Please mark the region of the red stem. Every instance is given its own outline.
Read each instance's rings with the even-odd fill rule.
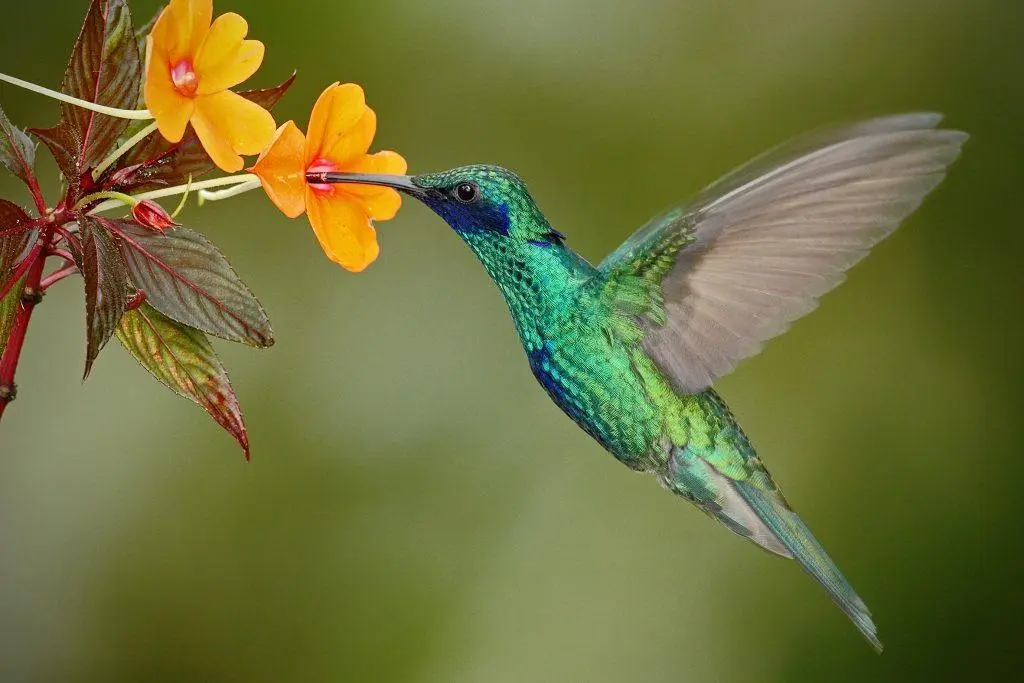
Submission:
[[[74,263],[74,258],[72,254],[66,250],[54,247],[52,247],[46,252],[50,255],[57,256],[69,263]]]
[[[41,250],[41,247],[38,243],[33,249],[11,274],[7,281],[0,287],[0,300],[7,296],[8,292],[20,281],[30,267]]]
[[[27,184],[38,212],[41,217],[45,217],[48,210],[38,182],[33,172],[29,172],[27,175]]]
[[[40,290],[45,291],[54,284],[65,278],[78,272],[79,271],[78,266],[72,263],[52,273],[41,280],[40,285]]]
[[[17,312],[3,353],[0,357],[0,419],[16,392],[14,378],[29,323],[33,312],[41,296],[40,283],[46,259],[43,249],[49,242],[52,236],[52,228],[43,228],[35,246],[25,260],[30,262]]]

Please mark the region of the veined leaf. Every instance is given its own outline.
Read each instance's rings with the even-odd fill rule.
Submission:
[[[227,431],[238,441],[248,461],[249,455],[249,442],[241,410],[226,372],[205,334],[166,317],[145,302],[139,308],[125,312],[116,333],[119,340],[144,368],[174,392],[200,405]]]
[[[67,68],[62,86],[63,92],[85,100],[117,108],[133,108],[137,105],[142,68],[130,14],[126,0],[92,0],[90,7]],[[50,149],[66,177],[71,184],[82,174],[100,162],[110,151],[128,124],[128,120],[96,113],[70,104],[61,103],[61,120],[56,127],[44,130],[32,130]]]
[[[273,333],[265,311],[249,289],[238,277],[227,260],[217,248],[203,236],[186,228],[179,227],[160,233],[146,229],[132,221],[99,219],[102,223],[121,237],[124,254],[133,283],[146,293],[147,299],[161,313],[187,325],[225,339],[265,347],[273,344]]]
[[[149,20],[137,27],[135,31],[135,37],[138,53],[144,62],[146,56],[146,40],[148,36],[152,31],[159,17],[167,5],[161,5]],[[140,99],[141,97],[141,88],[140,90]]]
[[[16,315],[18,311],[24,278],[22,277],[21,282],[12,287],[4,297],[0,301],[0,356],[2,356],[6,346]]]
[[[7,278],[20,259],[29,243],[30,235],[28,231],[0,236],[0,287],[6,284]],[[0,199],[0,233],[16,228],[21,223],[27,222],[31,219],[19,206],[5,199]]]
[[[143,24],[136,26],[134,36],[141,63],[144,71],[147,57],[147,37],[152,31],[158,19],[167,5],[161,5],[148,21]],[[122,140],[139,132],[142,128],[151,123],[151,121],[139,120],[132,120],[122,135]],[[140,86],[137,93],[137,108],[144,108],[144,81],[145,73],[140,81]]]
[[[117,186],[121,191],[137,190],[164,185],[185,183],[189,177],[197,178],[216,169],[215,165],[200,143],[191,126],[179,143],[170,143],[157,131],[147,137],[132,149],[120,162],[118,168],[128,169],[119,180]],[[271,88],[243,91],[238,94],[269,110],[277,104],[297,78],[294,72],[287,80]]]
[[[252,89],[238,92],[240,95],[268,110],[272,110],[281,100],[296,79],[297,72],[293,72],[286,80],[275,86],[269,88],[257,89]]]
[[[48,129],[29,128],[28,132],[38,138],[47,148],[55,160],[68,185],[72,188],[68,195],[70,200],[76,200],[79,196],[77,179],[83,174],[79,171],[77,157],[78,143],[64,126],[59,125]]]
[[[7,118],[2,109],[0,109],[0,163],[27,184],[32,181],[35,156],[35,145],[23,131],[13,126]]]
[[[81,222],[82,262],[80,266],[84,280],[86,304],[86,328],[87,344],[85,368],[83,379],[89,375],[92,365],[102,348],[113,334],[125,310],[128,283],[127,268],[116,237],[108,233],[100,223],[91,217],[84,217]]]

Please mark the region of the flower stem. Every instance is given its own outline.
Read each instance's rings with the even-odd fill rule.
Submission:
[[[137,202],[136,198],[125,193],[114,191],[101,191],[88,194],[83,197],[74,205],[73,210],[77,211],[91,203],[99,200],[106,199],[110,201],[104,203],[116,202],[119,205],[132,207]]]
[[[0,357],[0,419],[8,405],[16,396],[16,388],[14,378],[29,323],[33,312],[41,297],[40,283],[46,258],[42,248],[51,241],[52,227],[43,229],[35,246],[27,257],[30,262],[18,307],[3,353]]]
[[[199,190],[237,185],[250,182],[257,177],[252,174],[241,174],[239,175],[229,176],[149,191],[132,196],[132,200],[155,199],[180,195],[190,190]],[[94,213],[111,210],[123,206],[124,202],[120,199],[107,199],[89,212]]]
[[[199,190],[200,203],[207,201],[220,201],[250,191],[259,187],[261,183],[257,177],[253,179],[230,188],[222,190]]]
[[[64,102],[99,113],[119,118],[139,120],[148,120],[154,118],[150,111],[146,109],[132,110],[109,107],[70,96],[0,72],[0,80],[52,98]]]
[[[93,180],[99,179],[102,173],[136,145],[151,134],[157,127],[157,122],[155,121],[146,126],[116,149],[93,169],[92,174]]]
[[[171,214],[171,219],[174,220],[185,208],[191,190],[193,179],[192,175],[189,174],[185,190],[182,195],[180,200],[173,212]]]

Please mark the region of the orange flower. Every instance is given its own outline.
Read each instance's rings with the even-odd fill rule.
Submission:
[[[247,22],[236,13],[225,13],[212,22],[212,0],[172,0],[158,18],[151,33],[147,38],[145,101],[163,136],[171,142],[180,142],[189,121],[212,160],[224,171],[237,172],[244,166],[240,155],[258,154],[272,139],[275,125],[269,111],[227,89],[248,79],[261,65],[265,47],[260,41],[244,39],[248,30]]]
[[[350,271],[360,272],[378,257],[379,247],[371,220],[387,220],[394,217],[401,203],[400,195],[393,189],[368,185],[344,184],[317,184],[306,182],[306,172],[341,171],[371,173],[405,174],[407,163],[398,153],[388,151],[366,154],[376,131],[376,114],[366,105],[363,91],[359,85],[334,83],[323,92],[314,106],[306,137],[291,120],[281,126],[268,149],[263,152],[251,170],[257,175],[270,199],[287,216],[293,218],[306,212],[322,248],[329,258]]]

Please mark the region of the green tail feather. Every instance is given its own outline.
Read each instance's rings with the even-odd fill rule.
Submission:
[[[881,653],[883,646],[877,635],[877,630],[867,607],[798,515],[784,505],[774,492],[765,492],[749,481],[733,482],[736,490],[778,538],[805,570],[819,582],[877,651]]]

